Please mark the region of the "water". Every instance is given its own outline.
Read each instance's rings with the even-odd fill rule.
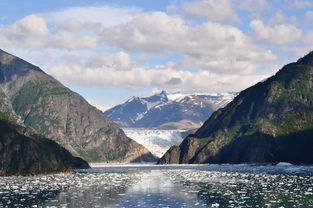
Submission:
[[[104,167],[100,164],[87,171],[83,170],[79,171],[75,174],[60,174],[44,176],[26,177],[0,177],[0,207],[285,207],[313,207],[313,166],[267,166],[245,165],[187,165],[157,166],[149,164],[138,164],[108,165]]]

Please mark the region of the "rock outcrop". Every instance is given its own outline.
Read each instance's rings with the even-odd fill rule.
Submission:
[[[175,154],[171,148],[158,163],[163,164],[172,163],[172,161],[178,161],[178,163],[270,163],[287,162],[295,164],[313,164],[313,151],[312,151],[313,139],[313,51],[311,53],[295,62],[285,66],[273,76],[243,91],[230,103],[224,108],[217,110],[203,125],[194,135],[190,135],[182,142],[180,146],[175,148]],[[173,154],[177,158],[171,158]],[[180,152],[179,156],[176,152]]]
[[[78,94],[73,92],[52,77],[48,75],[39,68],[19,58],[0,50],[0,109],[6,114],[24,124],[33,128],[39,133],[63,146],[76,156],[80,156],[88,161],[97,162],[128,162],[140,160],[149,161],[156,160],[146,148],[127,137],[122,130],[99,110],[92,106]]]

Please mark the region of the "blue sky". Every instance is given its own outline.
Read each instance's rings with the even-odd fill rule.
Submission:
[[[90,0],[44,0],[32,0],[26,1],[0,1],[0,48],[39,66],[67,86],[80,94],[97,107],[104,109],[124,101],[134,95],[140,96],[155,93],[164,89],[170,92],[216,92],[239,91],[274,74],[285,64],[296,60],[313,49],[313,1],[309,0],[171,0],[154,1],[134,0],[110,0],[106,1]]]

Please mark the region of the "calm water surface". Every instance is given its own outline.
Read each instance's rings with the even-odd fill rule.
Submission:
[[[75,174],[59,174],[46,176],[26,177],[0,177],[0,207],[102,207],[281,207],[313,207],[313,166],[266,166],[244,165],[195,165],[159,166],[144,164],[108,165],[104,167],[94,167],[87,171],[79,171]]]

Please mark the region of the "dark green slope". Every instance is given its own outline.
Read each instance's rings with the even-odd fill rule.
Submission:
[[[18,125],[8,119],[4,114],[0,112],[0,176],[21,175],[30,175],[43,174],[74,171],[72,169],[78,169],[89,168],[88,163],[81,159],[73,156],[64,148],[53,141],[45,138],[39,135],[33,130],[30,128]]]
[[[271,162],[275,163],[281,161],[299,164],[313,164],[313,153],[312,149],[313,145],[313,52],[300,59],[295,63],[288,64],[273,76],[263,82],[261,82],[243,91],[230,103],[224,108],[220,109],[213,114],[194,135],[192,135],[185,139],[179,148],[179,163],[256,163]],[[160,161],[160,163],[168,163],[171,153],[169,150]]]

